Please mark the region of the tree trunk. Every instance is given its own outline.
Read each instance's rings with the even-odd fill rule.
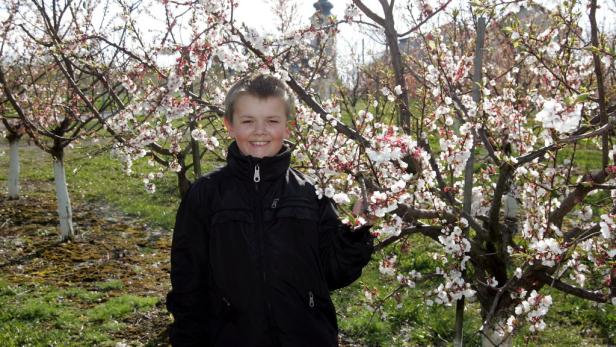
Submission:
[[[499,335],[494,329],[488,327],[484,329],[484,335],[482,335],[482,347],[511,347],[513,344],[512,334],[507,334],[503,336]]]
[[[60,223],[61,241],[73,240],[74,236],[74,231],[72,221],[72,212],[66,180],[65,170],[62,155],[58,157],[54,157],[53,165],[56,190],[56,195],[58,208],[58,212]]]
[[[454,347],[461,347],[464,345],[463,338],[463,324],[464,316],[465,302],[465,298],[463,297],[456,301],[456,311],[455,330]]]
[[[10,159],[8,181],[8,193],[9,199],[19,199],[20,188],[19,183],[20,164],[19,161],[19,137],[9,137],[9,147]]]
[[[190,136],[191,142],[191,147],[192,151],[193,169],[195,175],[195,179],[198,179],[202,174],[201,165],[200,163],[201,153],[200,149],[199,144],[195,139]],[[191,133],[195,128],[196,130],[196,123],[193,118],[190,123],[190,127]]]
[[[473,99],[476,103],[480,102],[481,96],[479,90],[479,86],[481,82],[481,76],[483,61],[483,50],[486,25],[486,21],[484,17],[480,17],[477,26],[477,32],[474,61],[473,88]],[[470,155],[466,163],[465,170],[464,192],[463,199],[463,211],[469,215],[471,215],[472,195],[475,155],[475,151],[478,141],[474,131],[472,136],[473,145],[470,151]],[[454,347],[463,347],[463,338],[464,300],[464,296],[456,302],[456,313],[455,332]],[[467,230],[465,230],[465,238],[467,235]],[[466,274],[464,270],[463,274],[464,278]]]
[[[191,185],[191,183],[187,176],[187,171],[185,161],[185,159],[183,155],[179,155],[177,159],[181,169],[180,170],[177,174],[178,182],[178,187],[180,195],[182,198],[185,196],[189,189]]]
[[[388,47],[390,52],[391,63],[393,68],[396,84],[401,87],[401,94],[396,97],[399,115],[398,124],[406,134],[411,134],[411,118],[412,116],[409,107],[409,103],[408,90],[405,77],[404,66],[398,42],[398,35],[395,29],[394,19],[392,10],[388,10],[384,7],[386,23],[384,28]]]

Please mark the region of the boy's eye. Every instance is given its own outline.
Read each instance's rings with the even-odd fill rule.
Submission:
[[[252,120],[244,120],[240,123],[245,124],[252,123]]]
[[[275,119],[272,119],[268,122],[276,124],[280,122],[279,121]]]

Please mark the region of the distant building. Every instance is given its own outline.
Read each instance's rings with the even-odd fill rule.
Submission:
[[[328,99],[332,94],[334,90],[334,85],[337,80],[336,59],[336,37],[335,30],[332,30],[330,35],[324,36],[319,36],[312,42],[312,46],[315,50],[315,54],[319,54],[323,50],[321,56],[321,62],[319,65],[323,67],[318,71],[319,77],[314,81],[313,88],[322,99]],[[319,0],[313,4],[316,11],[311,17],[311,25],[316,29],[326,27],[332,23],[332,17],[331,10],[333,6],[328,0]],[[307,57],[309,59],[316,57]]]

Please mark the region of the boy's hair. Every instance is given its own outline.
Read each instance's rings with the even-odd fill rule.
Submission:
[[[254,96],[261,99],[265,99],[271,97],[280,97],[286,106],[287,119],[291,119],[294,113],[294,98],[292,92],[286,83],[271,75],[259,74],[243,78],[234,84],[228,91],[224,102],[225,110],[224,117],[229,121],[233,121],[234,106],[239,97],[246,94]]]

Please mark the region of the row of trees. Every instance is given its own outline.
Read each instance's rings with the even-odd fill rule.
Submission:
[[[368,191],[371,212],[380,218],[376,230],[380,240],[379,248],[393,251],[380,260],[382,272],[394,275],[404,288],[426,277],[435,283],[425,300],[457,307],[456,344],[461,345],[465,299],[479,299],[483,320],[484,345],[510,345],[511,335],[526,323],[532,332],[544,329],[543,317],[553,301],[540,290],[547,286],[599,303],[616,304],[616,264],[613,133],[614,121],[614,43],[612,34],[601,30],[596,20],[597,2],[564,2],[549,10],[529,2],[479,2],[462,9],[443,1],[434,6],[424,1],[401,3],[379,0],[380,8],[371,8],[360,0],[353,0],[342,18],[317,18],[310,27],[299,27],[284,13],[290,2],[279,1],[280,25],[273,35],[265,37],[234,21],[235,1],[130,3],[120,0],[106,2],[33,0],[27,3],[7,1],[3,12],[0,81],[3,92],[0,114],[11,147],[10,196],[18,197],[17,141],[25,135],[53,157],[62,239],[72,239],[71,211],[64,171],[64,148],[75,142],[107,137],[129,174],[132,161],[146,156],[159,168],[146,179],[146,189],[155,190],[154,178],[167,169],[177,174],[180,194],[188,191],[190,169],[199,177],[201,160],[206,153],[222,159],[227,139],[222,130],[221,109],[225,91],[237,79],[260,70],[284,78],[300,100],[294,129],[298,164],[317,181],[318,192],[344,205]],[[327,99],[315,93],[334,67],[330,54],[333,37],[339,25],[351,25],[375,32],[386,44],[384,55],[366,65],[355,65]],[[433,274],[419,274],[397,267],[396,249],[417,233],[442,246],[439,271]],[[583,161],[588,148],[600,154],[595,162]],[[144,18],[159,18],[155,28],[143,28]],[[578,25],[588,19],[588,29]]]

